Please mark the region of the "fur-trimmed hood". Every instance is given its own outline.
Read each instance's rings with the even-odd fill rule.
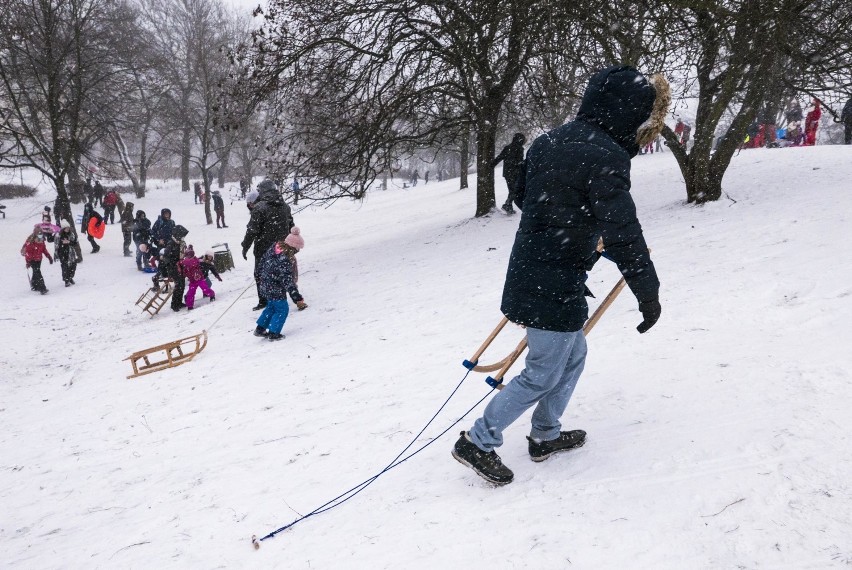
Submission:
[[[638,131],[651,116],[654,109],[657,96],[655,88],[644,75],[631,66],[615,66],[597,72],[590,80],[583,97],[578,113],[577,118],[596,125],[608,134],[633,157],[638,153],[640,146],[637,141]]]

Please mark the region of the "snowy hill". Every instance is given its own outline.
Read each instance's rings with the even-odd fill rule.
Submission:
[[[663,318],[646,336],[634,331],[641,318],[629,290],[623,292],[589,337],[590,359],[562,423],[589,432],[586,447],[537,465],[526,453],[527,415],[510,428],[499,454],[516,475],[513,484],[494,490],[448,453],[459,431],[469,427],[481,406],[446,435],[341,507],[306,520],[253,550],[249,542],[303,515],[379,471],[407,445],[465,374],[462,364],[498,322],[502,283],[518,217],[472,218],[475,190],[458,191],[457,180],[370,194],[363,204],[344,202],[295,214],[307,244],[300,256],[300,288],[310,309],[291,313],[278,344],[254,338],[253,287],[212,328],[208,347],[191,364],[129,381],[129,353],[207,329],[251,282],[252,265],[238,257],[248,211],[241,202],[226,206],[227,230],[204,225],[202,209],[170,182],[136,203],[151,219],[168,206],[198,252],[227,240],[235,254],[236,269],[214,284],[216,303],[199,300],[193,313],[167,310],[150,320],[133,304],[149,282],[122,253],[119,225],[109,226],[99,255],[86,255],[73,288],[62,288],[58,265],[44,267],[49,296],[29,292],[19,249],[50,195],[6,201],[8,218],[0,221],[1,290],[0,325],[0,545],[4,567],[19,568],[721,568],[825,568],[852,565],[852,502],[850,445],[852,265],[848,250],[852,165],[848,146],[745,151],[735,158],[724,185],[730,198],[698,208],[685,206],[682,182],[671,154],[640,156],[633,161],[633,193],[662,284]],[[489,391],[481,374],[472,374],[416,446],[443,431]],[[602,260],[590,276],[589,286],[601,299],[618,278],[615,267]],[[524,334],[509,326],[485,359],[502,357]]]

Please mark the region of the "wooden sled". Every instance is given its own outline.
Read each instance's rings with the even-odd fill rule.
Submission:
[[[168,303],[172,296],[174,289],[169,281],[164,288],[149,288],[141,295],[135,304],[143,309],[141,311],[149,313],[151,318],[155,315]]]
[[[178,366],[190,361],[206,347],[207,341],[207,330],[202,333],[133,353],[123,360],[129,360],[133,368],[133,374],[127,377],[128,379]]]
[[[508,318],[504,317],[494,330],[470,359],[463,362],[464,366],[470,370],[480,372],[489,372],[498,371],[494,377],[489,376],[485,381],[491,386],[501,391],[504,386],[502,381],[505,374],[527,348],[527,340],[526,335],[513,351],[504,358],[493,364],[481,366],[478,362],[480,357],[508,322]],[[582,329],[586,337],[619,294],[626,284],[623,276],[613,288],[587,321]]]

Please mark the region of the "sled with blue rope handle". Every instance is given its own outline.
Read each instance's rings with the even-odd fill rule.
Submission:
[[[463,365],[471,371],[482,372],[498,372],[493,376],[488,376],[485,381],[489,385],[501,391],[504,386],[502,382],[506,373],[527,348],[527,340],[526,335],[513,351],[496,363],[488,365],[479,365],[479,359],[488,347],[503,329],[509,321],[505,316],[470,359],[463,361]],[[586,337],[617,297],[626,284],[622,276],[584,325],[582,329]]]

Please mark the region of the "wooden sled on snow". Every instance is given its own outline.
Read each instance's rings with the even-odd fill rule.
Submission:
[[[157,287],[147,289],[139,298],[135,304],[143,309],[141,311],[149,313],[151,318],[155,315],[168,303],[172,296],[174,289],[171,283],[167,282],[163,288]]]
[[[136,352],[123,360],[129,360],[133,368],[133,374],[127,377],[128,379],[178,366],[190,361],[205,348],[208,340],[207,331],[203,331],[202,333]]]

